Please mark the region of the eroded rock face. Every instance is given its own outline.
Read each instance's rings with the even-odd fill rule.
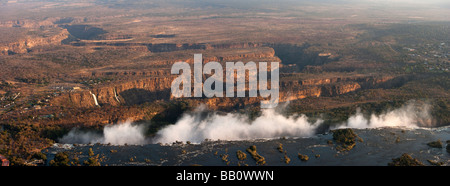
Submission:
[[[26,53],[30,51],[35,47],[40,46],[57,45],[61,44],[61,41],[65,39],[69,36],[69,34],[66,29],[62,29],[60,33],[58,34],[47,37],[27,37],[29,38],[19,40],[19,41],[6,44],[0,45],[0,55],[9,55],[19,53]]]
[[[343,82],[343,83],[332,84],[330,85],[322,86],[322,94],[320,95],[327,96],[331,96],[344,94],[350,92],[352,92],[361,88],[360,84],[359,84],[355,82],[346,82],[348,83]]]
[[[170,89],[173,78],[171,77],[158,77],[156,78],[148,78],[119,83],[89,90],[82,90],[69,92],[53,100],[53,104],[58,105],[68,105],[76,107],[90,107],[95,106],[93,96],[89,93],[96,95],[99,105],[113,105],[113,106],[121,104],[130,105],[145,103],[160,99],[170,99]]]
[[[95,106],[95,102],[89,91],[96,95],[99,105],[110,105],[114,106],[121,105],[137,105],[148,102],[152,102],[158,100],[163,100],[167,101],[175,99],[171,95],[171,83],[176,76],[173,75],[169,76],[144,78],[136,80],[132,80],[106,85],[90,90],[82,90],[67,93],[53,100],[53,105],[68,105],[76,107],[91,107]],[[285,102],[310,97],[333,96],[341,95],[359,90],[362,86],[367,87],[363,82],[368,82],[374,86],[389,80],[389,78],[366,77],[367,80],[362,81],[361,78],[355,79],[348,78],[337,81],[328,79],[320,80],[288,81],[283,81],[280,85],[279,102]],[[212,98],[206,98],[194,99],[200,102],[207,104],[211,108],[223,108],[248,105],[257,104],[264,98],[260,97],[230,98],[225,97],[221,98],[214,97]]]
[[[51,19],[43,20],[42,21],[26,19],[21,19],[23,20],[17,20],[1,21],[0,23],[0,27],[17,27],[32,28],[47,27],[51,27],[55,26],[52,21]]]

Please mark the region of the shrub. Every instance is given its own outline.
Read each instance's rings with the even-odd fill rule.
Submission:
[[[89,148],[88,155],[90,156],[94,156],[94,152],[93,152],[92,148]]]
[[[400,157],[395,159],[392,159],[392,162],[388,163],[388,166],[424,166],[424,164],[418,160],[412,157],[409,154],[405,153]]]
[[[92,156],[88,158],[90,159],[84,161],[84,163],[82,163],[86,166],[100,166],[100,163],[98,159],[99,157],[98,153],[96,156]]]
[[[345,129],[339,129],[330,131],[333,133],[333,139],[341,146],[339,146],[336,148],[340,151],[348,151],[352,149],[356,144],[356,142],[357,138],[359,142],[360,142],[364,141],[356,134],[355,134],[353,130],[349,128]]]
[[[33,158],[40,160],[46,161],[47,160],[47,156],[43,153],[41,152],[37,152],[33,154],[32,157]]]
[[[427,145],[433,148],[443,148],[443,143],[438,139],[439,140],[427,143]]]
[[[265,162],[265,158],[257,153],[256,148],[256,147],[257,146],[253,145],[246,149],[247,151],[247,152],[251,154],[253,159],[255,160],[257,165],[263,165],[267,162]]]
[[[239,149],[236,153],[238,160],[242,161],[246,159],[247,157],[245,153],[240,150]]]
[[[291,160],[286,154],[284,157],[284,162],[287,164],[289,164]]]
[[[83,162],[84,166],[100,166],[99,158],[99,154],[95,155],[92,149],[93,148],[89,148],[89,153],[88,151],[89,158]]]
[[[284,152],[283,151],[283,144],[281,143],[279,143],[279,146],[277,148],[280,153]]]
[[[302,161],[308,161],[309,159],[310,158],[306,155],[304,155],[300,153],[298,153],[298,158]]]
[[[224,162],[228,162],[229,161],[228,158],[229,155],[227,154],[221,154],[220,156]]]
[[[69,160],[67,152],[59,152],[56,154],[54,159],[50,161],[50,165],[53,166],[69,166]]]

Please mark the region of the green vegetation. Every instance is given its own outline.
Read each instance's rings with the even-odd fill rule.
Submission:
[[[358,36],[358,38],[362,43],[369,42],[379,42],[383,43],[395,40],[399,45],[409,45],[418,46],[425,43],[439,43],[443,41],[448,41],[449,27],[448,23],[443,23],[431,22],[429,23],[405,24],[373,25],[375,24],[356,24],[351,26],[354,28],[367,31],[365,33]],[[394,46],[392,51],[386,51],[387,53],[391,53],[400,52],[397,47]],[[427,48],[422,47],[416,49],[423,50]],[[375,56],[366,56],[371,59]],[[380,56],[386,53],[378,53]]]
[[[266,163],[265,158],[257,153],[257,150],[255,145],[254,145],[250,146],[250,147],[246,149],[248,153],[250,153],[252,157],[256,162],[257,165],[265,165]]]
[[[228,160],[229,155],[227,154],[221,154],[220,156],[222,160],[223,161],[227,164],[225,165],[229,165],[230,163],[229,158]]]
[[[114,79],[110,77],[102,77],[100,78],[93,78],[86,80],[80,82],[80,83],[85,85],[90,88],[93,88],[97,85],[104,83],[108,83],[109,82],[114,81]]]
[[[76,153],[73,153],[65,151],[66,152],[59,152],[56,154],[54,159],[49,162],[50,166],[80,166],[79,158],[78,157]]]
[[[95,155],[92,148],[89,148],[88,153],[89,156],[94,156]]]
[[[242,161],[246,159],[247,157],[246,153],[245,153],[240,150],[239,149],[236,153],[236,155],[238,159],[238,160]]]
[[[279,143],[279,147],[278,145],[277,149],[281,154],[283,151],[283,144],[281,143]]]
[[[46,160],[47,162],[47,157],[44,153],[40,152],[37,152],[33,154],[32,157],[33,159],[42,160],[45,162]]]
[[[54,159],[50,161],[50,165],[53,166],[70,166],[69,163],[68,153],[66,152],[59,152],[56,154]]]
[[[86,159],[83,163],[84,166],[100,166],[99,154],[95,155],[92,149],[93,148],[89,148],[89,152],[88,153],[89,157],[87,161]]]
[[[309,159],[310,158],[306,155],[299,153],[298,154],[298,158],[302,161],[308,161]]]
[[[26,161],[30,160],[39,156],[42,158],[44,157],[35,153],[37,149],[42,149],[48,147],[54,143],[54,139],[60,138],[66,129],[58,126],[40,125],[32,125],[20,124],[13,122],[15,123],[0,125],[0,146],[0,154],[5,156],[10,160],[12,165],[22,165]]]
[[[356,144],[356,141],[363,142],[362,138],[361,138],[356,134],[355,134],[353,130],[349,128],[345,129],[338,129],[330,131],[333,133],[333,138],[337,143],[340,146],[337,146],[337,150],[342,151],[348,151],[352,149]]]
[[[11,89],[16,87],[14,85],[3,80],[1,80],[0,83],[0,90],[6,90]]]
[[[437,121],[437,122],[439,125],[448,124],[450,123],[450,99],[446,98],[443,98],[439,99],[435,99],[432,110],[431,109],[431,114]],[[445,80],[443,79],[439,79],[442,80],[444,82],[450,82],[450,78],[449,78]],[[449,84],[445,90],[448,91],[449,91],[450,86]]]
[[[16,80],[21,82],[31,84],[44,85],[48,85],[50,81],[49,79],[44,77],[45,78],[16,78]]]
[[[0,52],[0,154],[5,155],[13,165],[25,165],[35,159],[47,159],[41,154],[35,153],[50,146],[75,126],[101,129],[108,123],[115,123],[131,117],[135,122],[150,122],[146,136],[153,136],[158,130],[177,121],[186,112],[201,103],[210,104],[219,111],[246,113],[251,121],[262,114],[258,105],[244,99],[233,100],[228,98],[224,101],[214,98],[171,99],[168,88],[170,77],[168,73],[171,65],[176,61],[191,60],[193,52],[203,53],[206,61],[217,59],[221,62],[244,60],[281,60],[280,72],[282,96],[293,96],[287,114],[306,114],[313,122],[323,118],[324,123],[318,128],[318,132],[327,131],[332,126],[348,119],[359,108],[368,114],[378,114],[399,107],[409,100],[426,100],[432,103],[430,123],[440,126],[450,124],[449,77],[449,22],[432,20],[445,12],[437,6],[431,17],[426,16],[421,21],[410,21],[417,11],[412,11],[387,8],[380,12],[377,7],[369,8],[355,4],[357,17],[350,16],[347,12],[328,10],[342,10],[340,3],[321,3],[317,4],[297,2],[248,3],[212,3],[200,2],[197,11],[192,11],[188,8],[176,12],[170,11],[176,3],[110,2],[93,3],[96,6],[72,9],[70,3],[59,9],[60,3],[52,3],[50,8],[38,1],[31,1],[21,6],[11,6],[11,15],[5,14],[4,20],[16,20],[11,24],[6,21],[0,29],[1,46],[6,49]],[[353,131],[336,131],[332,134],[335,141],[329,141],[330,146],[336,144],[338,151],[350,151],[360,139]],[[80,92],[93,88],[101,88],[96,90],[101,107],[84,108],[92,96]],[[79,85],[83,90],[70,91],[58,90],[58,84]],[[128,14],[129,10],[156,21],[142,21],[134,16],[111,16]],[[90,150],[88,165],[97,164],[101,159]],[[258,163],[262,159],[254,147],[247,150]],[[202,32],[211,28],[228,28],[234,31]],[[442,141],[428,143],[430,147],[443,148]],[[115,97],[110,91],[113,87],[117,92],[121,102],[116,104]],[[65,163],[64,154],[60,154],[54,164]],[[277,149],[286,156],[286,150],[280,142]],[[61,15],[83,15],[84,19],[66,17]],[[238,159],[247,157],[245,152],[236,153]],[[102,12],[103,7],[114,8],[114,11]],[[170,27],[177,32],[160,33]],[[241,26],[250,21],[256,22],[250,27]],[[21,9],[41,12],[39,16]],[[140,80],[156,78],[151,84]],[[331,16],[340,22],[323,19]],[[266,8],[276,4],[281,8]],[[450,154],[450,144],[445,147]],[[96,39],[105,41],[82,41]],[[353,88],[340,85],[355,85]],[[40,11],[39,7],[45,7],[45,11]],[[394,141],[400,143],[400,136]],[[51,96],[43,98],[44,93]]]
[[[392,158],[392,162],[388,163],[388,166],[424,166],[424,164],[418,160],[412,157],[408,154],[407,153],[403,153],[401,157],[393,159]]]
[[[439,140],[427,143],[427,145],[433,148],[443,148],[443,143],[438,139]]]
[[[78,156],[75,154],[74,154],[70,163],[72,167],[73,166],[81,166]],[[80,153],[81,155],[81,152]]]
[[[287,155],[284,155],[284,162],[287,164],[289,164],[291,160]]]

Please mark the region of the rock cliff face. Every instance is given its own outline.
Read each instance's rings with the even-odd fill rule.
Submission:
[[[208,50],[217,49],[227,49],[242,48],[246,48],[257,47],[262,46],[262,44],[254,43],[241,43],[221,44],[204,44],[202,43],[198,44],[182,43],[184,44],[168,43],[162,43],[160,44],[148,44],[147,46],[149,51],[157,53],[160,52],[169,52],[182,50],[199,49],[204,49]]]
[[[360,89],[361,87],[358,83],[354,82],[351,82],[347,83],[340,83],[331,85],[323,86],[321,88],[321,95],[324,96],[332,96],[339,95],[354,91]]]
[[[33,47],[42,46],[52,45],[56,45],[61,44],[61,41],[67,38],[69,34],[66,29],[62,29],[60,33],[52,36],[46,37],[29,37],[16,42],[6,44],[2,46],[0,46],[0,55],[9,55],[19,53],[26,53],[32,50]]]
[[[120,104],[131,105],[139,104],[153,101],[161,99],[170,100],[170,89],[172,81],[175,77],[156,77],[154,78],[147,78],[119,83],[89,90],[84,90],[69,92],[53,100],[53,105],[64,105],[76,107],[91,107],[95,106],[95,102],[90,92],[95,95],[100,106],[105,105],[111,105],[115,106]]]
[[[153,69],[149,70],[139,70],[141,71],[133,70],[121,70],[113,71],[115,70],[103,71],[96,71],[89,73],[85,73],[84,76],[87,77],[91,76],[92,77],[102,77],[106,76],[123,77],[131,76],[132,77],[159,77],[170,76],[170,70],[166,69]]]
[[[77,107],[95,107],[95,101],[90,93],[91,92],[95,95],[100,106],[109,105],[113,106],[124,105],[136,105],[148,102],[152,102],[158,100],[171,100],[175,99],[171,95],[171,84],[175,76],[168,76],[164,77],[157,77],[147,78],[108,85],[90,90],[83,90],[76,92],[70,92],[52,100],[54,105],[63,105]],[[331,96],[335,96],[359,90],[363,87],[369,88],[392,79],[392,77],[367,77],[363,78],[343,78],[307,80],[300,80],[287,82],[283,81],[280,85],[279,101],[283,102],[310,97]],[[231,98],[217,98],[181,98],[205,103],[211,108],[217,109],[222,108],[231,108],[254,104],[259,104],[261,100],[266,98],[259,97]]]
[[[0,23],[0,27],[19,27],[30,28],[49,27],[53,27],[55,26],[52,21],[52,20],[49,19],[41,21],[32,20],[28,20],[19,20],[1,21]]]

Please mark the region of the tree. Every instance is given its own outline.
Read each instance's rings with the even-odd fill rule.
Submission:
[[[67,152],[59,152],[56,154],[54,159],[50,161],[50,165],[53,166],[69,166],[69,160]]]
[[[99,157],[98,153],[96,156],[92,156],[88,158],[90,159],[86,160],[85,160],[83,164],[86,166],[99,166],[101,165],[98,159]]]
[[[37,152],[33,154],[32,157],[33,158],[40,160],[47,161],[47,157],[44,153],[40,152]]]
[[[89,155],[90,156],[94,156],[94,152],[93,152],[92,148],[89,148],[88,156]]]
[[[89,152],[88,153],[89,156],[88,160],[86,160],[82,163],[86,166],[99,166],[101,165],[99,161],[99,154],[95,155],[92,149],[93,148],[89,148]]]

